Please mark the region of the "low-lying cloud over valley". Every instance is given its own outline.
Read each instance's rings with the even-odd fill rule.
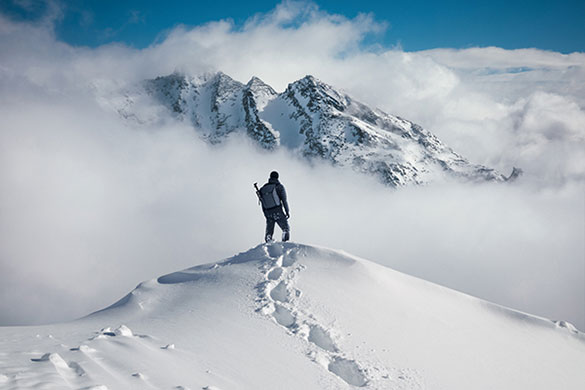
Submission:
[[[491,301],[548,318],[567,320],[585,329],[585,54],[563,54],[532,49],[510,51],[497,48],[440,49],[415,53],[364,44],[387,26],[369,14],[350,19],[328,14],[308,3],[282,3],[269,13],[255,16],[241,28],[226,20],[199,26],[177,26],[144,50],[114,44],[93,48],[71,46],[55,38],[52,19],[35,22],[16,22],[0,16],[0,325],[41,323],[76,318],[114,302],[141,281],[196,264],[219,260],[262,242],[264,223],[251,183],[265,180],[270,170],[277,169],[290,195],[292,240],[342,249],[402,271]],[[291,82],[310,74],[372,106],[420,124],[473,163],[483,164],[508,174],[515,165],[525,172],[518,182],[503,184],[436,183],[390,190],[372,178],[319,163],[311,165],[285,151],[266,152],[240,136],[214,147],[201,140],[191,125],[170,119],[142,126],[123,120],[108,102],[109,95],[144,80],[176,71],[195,75],[219,70],[244,83],[256,75],[280,92]]]

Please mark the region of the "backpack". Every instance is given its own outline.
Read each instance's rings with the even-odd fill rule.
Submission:
[[[268,209],[280,206],[281,202],[276,189],[276,184],[266,184],[260,189],[261,197],[262,204],[264,209]]]

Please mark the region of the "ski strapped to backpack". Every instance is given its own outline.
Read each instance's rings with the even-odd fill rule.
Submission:
[[[256,181],[253,185],[256,191],[257,197],[258,195],[259,203],[263,206],[264,206],[262,200],[262,196],[260,191],[257,185],[257,183]]]

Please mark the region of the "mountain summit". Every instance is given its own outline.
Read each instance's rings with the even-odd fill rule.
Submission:
[[[316,159],[328,161],[336,166],[349,167],[360,172],[376,175],[383,183],[392,186],[427,183],[443,177],[453,177],[468,181],[507,181],[506,177],[492,169],[471,163],[441,142],[435,135],[410,121],[373,109],[314,77],[309,75],[288,85],[285,91],[279,93],[255,76],[245,85],[220,72],[194,77],[178,73],[146,80],[131,92],[125,91],[125,98],[117,108],[123,116],[141,121],[149,120],[140,116],[137,104],[149,96],[152,104],[166,107],[167,113],[179,120],[190,122],[203,138],[211,143],[218,143],[234,133],[244,133],[265,149],[286,148],[310,160]]]
[[[585,383],[585,337],[568,323],[551,321],[514,311],[392,270],[378,264],[337,251],[293,243],[273,243],[260,245],[223,261],[193,267],[142,283],[128,295],[110,307],[81,319],[67,323],[30,327],[0,327],[0,388],[8,390],[37,388],[110,390],[147,389],[250,389],[333,390],[363,388],[375,390],[392,389],[447,389],[582,390]]]

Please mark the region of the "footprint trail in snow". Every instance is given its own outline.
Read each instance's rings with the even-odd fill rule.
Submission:
[[[372,390],[421,390],[427,388],[440,388],[456,390],[510,388],[521,390],[582,389],[585,336],[564,321],[554,322],[501,307],[391,270],[377,264],[336,251],[293,243],[263,244],[218,263],[202,264],[141,283],[131,292],[109,307],[84,318],[67,323],[29,327],[0,327],[0,390],[53,389],[95,390],[300,389],[312,390],[366,388]],[[518,376],[516,372],[535,372],[536,376]],[[517,370],[505,376],[510,366]]]
[[[301,248],[279,243],[272,243],[265,246],[267,260],[261,268],[266,278],[257,286],[259,307],[258,311],[272,318],[280,325],[284,327],[292,334],[298,336],[307,341],[309,349],[307,356],[350,385],[361,387],[368,385],[369,381],[365,371],[360,364],[350,357],[338,347],[332,335],[338,332],[319,323],[314,314],[302,308],[298,299],[303,292],[295,288],[295,281],[299,273],[306,268],[298,261],[303,255]]]

